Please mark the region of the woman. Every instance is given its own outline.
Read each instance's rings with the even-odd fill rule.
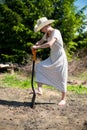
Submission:
[[[46,48],[49,47],[50,49],[50,56],[45,60],[41,62],[36,65],[36,81],[38,85],[38,88],[36,93],[40,95],[42,95],[42,84],[45,84],[56,87],[62,94],[61,101],[59,103],[60,107],[61,106],[66,104],[66,98],[65,100],[67,88],[67,68],[68,68],[66,55],[63,47],[63,42],[61,34],[59,30],[58,29],[54,29],[51,25],[54,21],[55,20],[49,20],[45,17],[43,17],[38,20],[37,19],[37,24],[35,26],[34,30],[35,32],[40,31],[43,33],[44,33],[44,35],[41,40],[40,40],[34,45],[31,47],[34,49]]]

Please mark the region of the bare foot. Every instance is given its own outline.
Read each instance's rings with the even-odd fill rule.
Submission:
[[[39,95],[42,95],[42,91],[39,90],[35,90],[35,93]],[[28,94],[33,94],[33,91],[32,91]]]
[[[65,100],[61,100],[58,105],[61,106],[65,106],[66,105],[66,101]]]

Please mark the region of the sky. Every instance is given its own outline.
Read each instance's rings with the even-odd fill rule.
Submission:
[[[75,4],[78,8],[79,9],[83,8],[86,4],[87,6],[87,0],[76,0]],[[84,12],[87,16],[87,8]],[[85,31],[87,31],[87,26],[86,24],[85,28],[86,27],[84,30]],[[87,20],[86,19],[86,21],[87,21]]]
[[[78,8],[79,9],[80,9],[86,5],[87,5],[87,0],[77,0],[75,3],[75,4]],[[87,9],[83,12],[86,14],[87,14]]]
[[[77,0],[75,3],[76,6],[80,9],[84,7],[86,4],[87,6],[87,0]],[[84,12],[87,16],[87,8]],[[87,31],[87,24],[86,27],[84,30],[85,31]]]

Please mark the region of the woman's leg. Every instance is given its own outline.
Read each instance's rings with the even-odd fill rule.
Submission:
[[[38,88],[37,87],[37,92],[36,93],[40,95],[42,95],[42,83],[37,82]]]
[[[37,85],[38,87],[35,91],[36,94],[41,95],[42,95],[42,83],[37,82]],[[32,91],[28,94],[33,94],[33,91]]]
[[[66,103],[66,98],[65,100],[66,96],[66,92],[62,92],[62,97],[60,103],[59,101],[59,106],[64,106]]]
[[[62,96],[61,100],[65,100],[66,96],[66,92],[62,92]]]

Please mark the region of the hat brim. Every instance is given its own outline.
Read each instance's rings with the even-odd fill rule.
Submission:
[[[37,32],[47,25],[48,25],[54,22],[54,20],[49,20],[45,22],[41,24],[40,25],[40,26],[36,27],[38,26],[35,26],[34,31]]]

